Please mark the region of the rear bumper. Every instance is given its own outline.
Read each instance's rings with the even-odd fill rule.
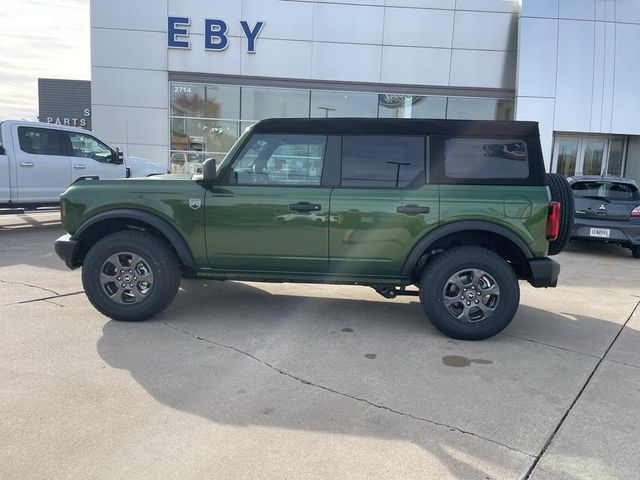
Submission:
[[[68,268],[73,269],[78,267],[76,260],[78,249],[78,242],[72,238],[69,233],[58,238],[55,242],[55,251],[58,256],[63,260],[65,264]]]
[[[560,264],[551,259],[545,257],[545,258],[529,260],[529,266],[531,274],[528,280],[531,285],[535,287],[556,287],[560,269]]]
[[[640,245],[640,221],[630,220],[604,220],[581,218],[576,217],[572,233],[572,238],[588,239],[602,242],[615,243],[626,245]],[[591,227],[606,228],[610,230],[610,238],[591,237],[590,232]]]

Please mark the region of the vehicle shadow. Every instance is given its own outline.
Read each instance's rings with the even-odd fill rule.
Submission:
[[[632,257],[630,249],[614,244],[588,240],[572,239],[567,245],[563,251],[563,253],[567,252],[616,258],[617,259],[628,257],[632,260],[637,260]]]
[[[0,267],[4,267],[16,265],[29,265],[40,268],[69,271],[55,253],[54,248],[54,243],[56,239],[65,233],[59,222],[34,225],[29,225],[7,228],[0,224]]]
[[[474,423],[501,422],[522,432],[539,416],[550,418],[547,430],[537,425],[531,435],[540,434],[541,446],[580,387],[571,379],[553,379],[559,373],[572,378],[577,371],[566,365],[569,353],[554,351],[551,357],[567,354],[556,362],[545,360],[541,370],[539,360],[546,347],[528,344],[507,334],[481,342],[461,342],[441,336],[426,320],[419,301],[399,302],[296,296],[294,290],[275,295],[254,286],[235,282],[185,282],[173,306],[154,321],[138,324],[107,322],[97,346],[98,354],[112,367],[125,370],[148,392],[164,405],[222,424],[324,432],[406,441],[416,444],[448,466],[454,477],[486,478],[482,465],[498,449],[504,454],[514,454],[498,443],[535,455],[511,439],[485,435],[489,442],[462,456],[461,429],[475,434],[462,436],[472,443],[487,430],[483,426],[474,431]],[[589,328],[610,322],[584,316],[565,317],[522,305],[518,314],[528,318],[551,317],[559,330],[576,321]],[[584,357],[591,369],[594,358]]]

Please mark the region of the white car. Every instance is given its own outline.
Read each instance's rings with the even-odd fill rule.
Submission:
[[[14,121],[8,120],[0,122],[0,206],[36,206],[57,204],[61,193],[80,176],[97,176],[101,179],[114,179],[132,177],[144,177],[168,172],[166,166],[147,159],[123,155],[118,149],[114,149],[91,132],[78,128],[35,122]]]

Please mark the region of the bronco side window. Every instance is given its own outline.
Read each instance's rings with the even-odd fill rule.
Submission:
[[[341,186],[370,187],[418,187],[425,184],[425,138],[421,136],[353,135],[344,135],[342,142],[342,165]]]
[[[326,141],[326,136],[320,135],[276,134],[255,134],[239,154],[231,168],[230,183],[254,185],[258,184],[269,185],[320,185]]]
[[[471,138],[450,138],[445,141],[444,150],[444,172],[446,177],[456,179],[524,179],[529,177],[529,166],[526,143],[522,140],[508,139],[504,140]]]

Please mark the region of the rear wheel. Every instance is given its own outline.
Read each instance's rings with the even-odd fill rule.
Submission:
[[[634,245],[636,246],[632,246],[631,250],[634,258],[640,258],[640,245]]]
[[[565,177],[557,174],[547,174],[547,181],[551,195],[551,200],[560,203],[560,218],[559,231],[557,239],[549,242],[548,255],[555,255],[559,253],[563,250],[570,239],[574,223],[575,207],[573,195],[571,188]]]
[[[421,302],[430,321],[438,330],[451,337],[464,340],[479,340],[488,338],[502,331],[513,319],[519,304],[519,286],[518,281],[510,265],[495,253],[484,248],[469,246],[463,246],[450,249],[436,256],[425,268],[419,286]]]
[[[179,266],[175,255],[169,246],[161,239],[149,233],[136,231],[120,231],[112,234],[104,238],[91,247],[83,263],[82,281],[87,296],[96,309],[105,315],[116,320],[127,321],[141,321],[160,313],[171,303],[177,292],[180,282]]]

